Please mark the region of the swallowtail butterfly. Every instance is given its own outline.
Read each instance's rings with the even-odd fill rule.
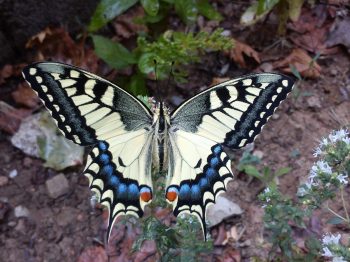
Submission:
[[[23,71],[24,78],[36,92],[56,122],[58,127],[65,137],[82,146],[94,146],[88,157],[84,173],[88,177],[91,190],[95,192],[100,202],[109,208],[108,240],[116,217],[123,215],[133,215],[139,217],[143,215],[145,206],[151,202],[154,194],[151,176],[152,165],[161,170],[168,170],[168,179],[164,198],[173,206],[174,216],[184,213],[189,213],[197,216],[206,236],[206,210],[209,204],[215,203],[215,199],[220,192],[226,191],[227,184],[233,177],[230,160],[224,151],[224,147],[232,149],[240,148],[253,141],[269,118],[291,90],[294,80],[284,75],[269,73],[253,74],[230,80],[212,87],[187,100],[171,113],[163,103],[158,103],[153,113],[138,99],[107,80],[73,66],[50,62],[43,62],[27,66]]]

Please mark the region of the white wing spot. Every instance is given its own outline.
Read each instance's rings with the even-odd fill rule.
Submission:
[[[67,125],[65,127],[68,132],[70,133],[71,131],[71,127]]]
[[[85,85],[85,89],[87,89],[86,91],[90,89],[90,90],[93,89],[93,88],[96,84],[96,80],[92,79],[88,79],[90,80],[86,81]],[[93,94],[92,92],[91,94]]]
[[[62,79],[64,80],[59,80],[60,84],[61,84],[62,88],[64,88],[74,85],[76,82],[76,80],[70,79]]]
[[[255,121],[254,126],[255,124],[255,128],[256,127],[259,125],[260,121]]]
[[[101,101],[105,104],[109,106],[113,106],[114,92],[114,90],[112,86],[108,86],[108,87],[104,95],[102,96]]]
[[[31,75],[35,75],[37,73],[37,69],[35,68],[30,68],[29,73]]]
[[[55,104],[53,105],[56,111],[59,112],[60,109],[58,105]]]
[[[47,86],[43,85],[41,85],[42,90],[46,93],[48,90]]]
[[[277,97],[277,95],[273,95],[271,99],[273,100],[271,101],[275,101]]]
[[[281,93],[282,89],[282,87],[278,87],[276,91],[278,92],[276,93]]]
[[[261,83],[261,84],[260,88],[263,89],[264,89],[270,84],[268,83]]]
[[[36,80],[38,83],[42,83],[43,80],[42,77],[38,76],[36,76]]]
[[[288,85],[288,80],[283,80],[282,83],[283,86],[287,87]]]
[[[240,147],[244,146],[247,140],[248,139],[244,139],[240,142],[239,147]]]
[[[236,100],[237,100],[238,96],[238,92],[235,86],[230,86],[232,85],[226,87],[229,92],[230,98],[228,101],[231,103],[232,102]]]
[[[62,122],[66,121],[65,120],[65,119],[64,115],[60,114],[59,117],[60,117]]]
[[[268,103],[266,106],[267,110],[268,109],[271,107],[272,103]]]
[[[249,133],[249,137],[253,137],[252,136],[254,132],[254,130],[251,130]]]
[[[236,101],[231,104],[233,107],[242,111],[247,111],[247,110],[249,106],[249,104],[241,101]]]
[[[75,142],[80,143],[81,143],[81,142],[78,136],[77,135],[73,135],[73,137],[75,141]]]
[[[53,102],[53,96],[49,94],[47,94],[47,97],[50,102]]]
[[[252,79],[246,79],[242,81],[244,86],[248,86],[252,85]]]
[[[247,91],[252,94],[256,96],[258,96],[262,90],[258,88],[254,87],[250,87],[246,88],[246,90]]]
[[[57,73],[51,73],[51,75],[54,79],[55,80],[59,80],[60,79],[60,75]]]
[[[74,78],[78,78],[80,74],[79,72],[75,70],[71,70],[70,73],[70,77]]]
[[[219,108],[223,106],[223,104],[219,97],[217,96],[215,91],[211,92],[210,93],[210,109],[214,109]]]
[[[252,104],[253,104],[256,97],[257,96],[247,95],[245,97],[248,102]]]
[[[261,112],[260,115],[261,118],[263,118],[266,112]]]

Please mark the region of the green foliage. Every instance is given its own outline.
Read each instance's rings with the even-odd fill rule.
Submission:
[[[101,0],[95,11],[95,12],[92,17],[89,25],[88,28],[89,31],[92,32],[96,31],[102,27],[117,16],[121,14],[127,10],[138,2],[138,0]]]
[[[266,186],[275,184],[277,178],[286,174],[290,172],[291,168],[287,167],[281,168],[274,172],[272,171],[270,167],[266,166],[265,166],[259,169],[261,169],[260,171],[257,166],[261,161],[260,157],[255,156],[248,152],[244,152],[242,158],[241,158],[237,167],[238,170],[247,174],[248,175],[258,179]]]
[[[213,250],[213,244],[211,240],[206,242],[203,240],[199,240],[199,234],[201,234],[201,227],[198,221],[191,216],[187,216],[182,218],[177,218],[177,224],[172,227],[164,224],[156,218],[151,216],[143,220],[143,232],[135,242],[132,249],[133,251],[140,250],[143,242],[146,240],[154,240],[156,244],[158,253],[160,257],[160,261],[201,261],[200,256]]]
[[[146,75],[152,73],[154,74],[154,60],[157,60],[157,73],[159,79],[165,79],[169,74],[171,62],[174,62],[174,75],[176,81],[185,81],[186,72],[183,70],[183,66],[191,63],[200,61],[200,55],[207,51],[213,51],[226,50],[232,48],[233,44],[232,39],[222,36],[222,29],[218,29],[210,34],[206,32],[200,32],[196,34],[190,33],[187,34],[180,32],[167,31],[154,42],[150,42],[144,37],[138,37],[138,46],[135,51],[138,55],[138,67],[141,72]]]
[[[299,18],[304,1],[305,0],[258,0],[253,3],[243,14],[241,17],[241,23],[245,25],[251,25],[261,20],[268,14],[276,8],[277,13],[279,17],[279,23],[278,32],[282,34],[285,32],[285,26],[288,18],[296,22]]]
[[[183,22],[189,25],[196,22],[198,15],[202,15],[209,19],[221,21],[222,17],[221,14],[216,11],[209,2],[208,0],[139,0],[102,0],[97,7],[91,19],[88,29],[91,32],[95,32],[107,23],[133,6],[137,3],[140,2],[145,11],[146,15],[144,22],[151,23],[158,22],[168,15],[169,10],[173,8],[179,16]]]

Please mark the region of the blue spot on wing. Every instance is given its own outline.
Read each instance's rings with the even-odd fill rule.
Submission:
[[[219,158],[217,157],[213,157],[210,161],[210,163],[211,167],[215,168],[219,163]]]
[[[103,166],[102,171],[104,174],[108,176],[108,177],[113,175],[113,169],[112,165],[108,164],[108,165]]]
[[[134,198],[138,198],[140,193],[139,190],[138,186],[135,184],[130,184],[128,187],[128,191],[129,197],[130,199]]]
[[[189,199],[190,197],[191,192],[190,191],[190,186],[188,184],[184,184],[180,187],[179,196],[182,199]]]
[[[123,183],[119,185],[118,188],[117,197],[120,199],[126,199],[127,197],[127,185]]]
[[[199,200],[201,197],[201,191],[199,185],[196,185],[196,184],[192,186],[191,191],[191,199],[194,200]]]
[[[218,144],[219,145],[217,145],[213,148],[213,152],[217,155],[219,155],[222,151],[222,146]]]
[[[98,148],[102,151],[106,151],[108,148],[108,144],[102,141],[101,140],[98,144]]]
[[[101,154],[99,158],[100,158],[100,161],[104,164],[108,164],[110,160],[109,156],[107,156],[109,155],[104,153],[102,154]]]

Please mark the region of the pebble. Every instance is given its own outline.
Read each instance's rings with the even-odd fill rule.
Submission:
[[[55,199],[62,195],[66,194],[69,190],[69,186],[68,181],[64,175],[64,174],[61,173],[46,181],[46,185],[48,193],[50,197]]]
[[[338,73],[339,72],[335,69],[331,69],[330,73],[332,77],[333,76],[336,76]]]
[[[0,176],[0,187],[3,186],[7,185],[9,180],[8,177],[4,176]]]
[[[14,213],[15,217],[29,217],[30,213],[28,209],[26,207],[19,205],[20,206],[16,206],[14,210]]]
[[[9,176],[10,178],[14,178],[18,175],[18,171],[15,169],[11,171],[10,170]]]
[[[252,154],[257,157],[261,159],[263,158],[264,154],[262,151],[258,150],[254,150]]]
[[[309,107],[312,108],[321,108],[321,103],[318,97],[316,96],[310,96],[312,97],[308,97],[306,101]]]

